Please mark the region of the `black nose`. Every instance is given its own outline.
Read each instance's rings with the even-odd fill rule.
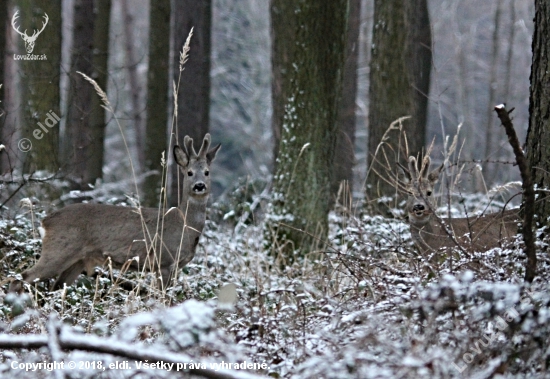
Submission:
[[[201,182],[197,182],[193,187],[193,191],[196,192],[202,192],[206,190],[206,186],[205,183]]]
[[[413,211],[422,211],[426,208],[423,205],[419,204],[413,206]]]

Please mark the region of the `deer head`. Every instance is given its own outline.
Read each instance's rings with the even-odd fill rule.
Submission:
[[[34,48],[36,39],[42,32],[48,23],[49,19],[48,15],[45,12],[44,16],[44,22],[42,27],[39,31],[34,29],[32,36],[28,36],[26,33],[26,29],[24,32],[20,32],[18,26],[16,26],[16,20],[18,16],[19,11],[16,11],[12,18],[12,26],[15,31],[22,37],[25,43],[25,47],[28,54],[32,53]]]
[[[209,167],[216,155],[221,145],[219,144],[210,150],[211,139],[210,134],[207,133],[204,138],[198,154],[195,150],[193,144],[193,139],[188,136],[184,137],[184,149],[178,146],[174,146],[174,155],[176,163],[179,165],[184,177],[183,184],[183,193],[187,200],[197,201],[198,200],[206,200],[210,192],[210,178]]]
[[[430,172],[428,172],[431,161],[427,155],[423,160],[420,168],[415,157],[409,156],[408,169],[398,164],[402,171],[404,178],[405,187],[409,195],[406,206],[406,210],[408,214],[410,223],[418,227],[425,225],[429,222],[430,216],[433,212],[433,207],[432,196],[434,187],[444,166],[443,164],[439,167]]]

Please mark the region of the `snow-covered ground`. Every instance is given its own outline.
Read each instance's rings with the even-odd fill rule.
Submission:
[[[333,212],[330,216],[330,236],[325,249],[284,267],[280,258],[264,250],[261,221],[240,225],[236,232],[233,214],[208,222],[194,259],[180,274],[178,285],[163,293],[147,289],[152,277],[129,273],[124,278],[141,283],[140,291],[121,287],[108,269],[95,278],[80,277],[76,284],[63,291],[48,292],[48,283],[37,283],[28,296],[7,295],[0,309],[0,376],[4,378],[58,378],[61,372],[72,378],[124,378],[181,377],[176,363],[200,376],[239,377],[267,376],[291,378],[443,378],[544,377],[550,363],[550,271],[546,231],[538,230],[539,274],[531,287],[523,284],[524,262],[520,238],[508,249],[496,249],[469,257],[422,257],[412,245],[408,226],[400,220]],[[2,264],[2,290],[7,291],[8,279],[33,264],[40,251],[40,243],[28,214],[0,221],[0,257]],[[235,285],[238,297],[234,307],[218,305],[218,290],[229,282]],[[63,369],[43,364],[64,361]],[[26,342],[34,348],[14,348]],[[77,365],[72,371],[67,367],[69,361]],[[37,211],[33,217],[38,220],[44,215]],[[211,214],[224,207],[215,206]]]

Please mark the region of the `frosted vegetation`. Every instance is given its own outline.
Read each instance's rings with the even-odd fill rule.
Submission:
[[[543,377],[550,366],[550,307],[548,230],[538,230],[539,274],[530,288],[523,284],[525,260],[520,237],[512,246],[466,257],[422,257],[412,243],[408,226],[402,220],[370,217],[340,206],[330,216],[330,235],[325,248],[287,265],[284,257],[265,253],[262,241],[263,215],[268,194],[266,180],[271,162],[270,102],[268,2],[241,1],[247,7],[234,9],[235,1],[215,0],[214,12],[211,130],[229,158],[213,168],[218,192],[227,191],[209,210],[208,221],[193,261],[179,273],[178,284],[162,293],[151,288],[152,276],[99,269],[95,277],[81,276],[72,287],[49,293],[50,282],[34,284],[24,296],[6,295],[8,280],[35,263],[42,249],[36,226],[52,208],[68,204],[76,199],[127,206],[133,203],[123,195],[133,192],[134,182],[128,175],[127,160],[115,122],[110,123],[106,145],[112,154],[105,168],[105,183],[84,193],[67,193],[67,182],[28,183],[17,196],[41,202],[32,212],[28,201],[20,209],[13,200],[0,221],[0,297],[0,378],[59,378],[63,371],[13,369],[13,365],[49,362],[76,362],[78,370],[63,372],[72,378],[180,378],[172,364],[180,363],[197,376],[217,377],[350,378],[444,378]],[[490,31],[486,16],[490,2],[470,2],[460,10],[476,14],[474,28],[455,21],[458,2],[431,2],[434,37],[434,101],[430,103],[429,134],[453,134],[454,127],[444,131],[443,125],[458,125],[467,119],[467,151],[478,151],[480,125],[486,125],[486,102],[476,100],[480,92],[487,91],[489,75],[472,67],[488,67],[485,47],[475,42],[489,40]],[[526,104],[530,62],[531,2],[518,8],[511,77],[524,78],[512,84],[509,103]],[[486,196],[474,195],[453,198],[453,207],[442,206],[439,213],[456,217],[485,208]],[[367,82],[367,51],[361,51],[358,125],[364,125]],[[123,70],[114,70],[109,94],[116,93],[123,111],[130,109],[125,94]],[[365,132],[358,129],[357,172],[366,172]],[[219,288],[234,283],[238,297],[234,306],[219,303]],[[219,369],[221,363],[257,363],[257,369]],[[517,125],[526,125],[527,106],[518,106]],[[369,9],[362,32],[363,46],[368,46]],[[517,169],[510,164],[505,176],[517,177]],[[37,173],[32,178],[48,178],[49,174]],[[102,370],[114,364],[123,370]],[[144,364],[162,363],[158,370]],[[507,159],[503,151],[494,158]]]
[[[245,371],[252,375],[301,378],[381,378],[412,377],[457,378],[462,376],[491,377],[496,373],[506,372],[508,377],[541,376],[550,362],[550,305],[548,245],[539,239],[539,275],[530,289],[523,285],[524,259],[520,239],[510,249],[496,249],[467,258],[454,256],[453,261],[420,256],[411,243],[408,225],[397,219],[353,215],[342,206],[330,215],[330,237],[325,249],[285,266],[283,257],[267,254],[261,245],[262,215],[251,204],[263,205],[251,183],[243,183],[235,191],[211,206],[208,223],[194,259],[179,275],[179,284],[163,293],[150,289],[151,276],[100,269],[96,277],[81,276],[73,286],[54,292],[48,292],[49,283],[36,283],[26,296],[7,295],[1,305],[0,328],[10,336],[0,335],[1,356],[0,373],[2,377],[25,378],[55,377],[57,371],[13,369],[13,362],[34,363],[57,361],[96,362],[71,373],[71,377],[94,378],[167,377],[181,377],[172,363],[188,363],[193,373],[208,377],[214,373],[223,373],[232,377],[244,377]],[[0,225],[2,272],[15,276],[37,260],[41,243],[31,220],[39,221],[46,213],[25,207],[12,219],[4,219]],[[220,288],[229,283],[235,284],[238,298],[233,307],[217,302]],[[213,364],[255,362],[257,370],[221,369]],[[43,344],[41,348],[18,349],[5,344],[11,339]],[[466,197],[456,212],[473,211],[480,197]],[[123,370],[102,370],[110,365],[122,365],[125,360],[131,367]],[[136,362],[165,364],[159,369],[138,367]],[[52,340],[63,347],[56,353],[50,352]],[[4,280],[1,286],[5,292],[8,283]],[[52,330],[58,330],[58,337],[52,337]],[[539,229],[539,237],[548,233]]]

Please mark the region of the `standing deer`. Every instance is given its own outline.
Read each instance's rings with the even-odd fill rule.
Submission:
[[[441,218],[434,214],[434,205],[432,199],[433,189],[439,178],[443,165],[429,172],[430,158],[425,157],[419,170],[416,159],[411,156],[408,162],[408,169],[399,165],[405,178],[406,189],[409,194],[406,206],[413,242],[422,252],[435,251],[444,248],[458,247],[464,251],[485,251],[499,246],[502,241],[508,240],[513,236],[517,234],[518,210],[505,210],[500,212],[464,218]]]
[[[174,146],[174,157],[183,174],[183,198],[179,207],[169,209],[161,218],[157,208],[137,208],[98,204],[73,204],[52,213],[41,222],[44,230],[42,253],[36,265],[21,274],[25,282],[32,282],[36,279],[47,279],[58,276],[53,289],[72,284],[84,270],[89,276],[97,265],[102,266],[109,257],[114,266],[119,268],[133,258],[138,257],[132,264],[132,269],[139,269],[139,263],[151,271],[160,271],[163,285],[166,286],[177,268],[181,268],[192,260],[202,231],[205,225],[207,200],[210,192],[210,181],[209,169],[221,145],[210,149],[210,135],[206,134],[198,154],[194,151],[193,140],[187,135],[184,140],[184,149]],[[15,280],[10,285],[10,292],[21,291],[21,281]]]

